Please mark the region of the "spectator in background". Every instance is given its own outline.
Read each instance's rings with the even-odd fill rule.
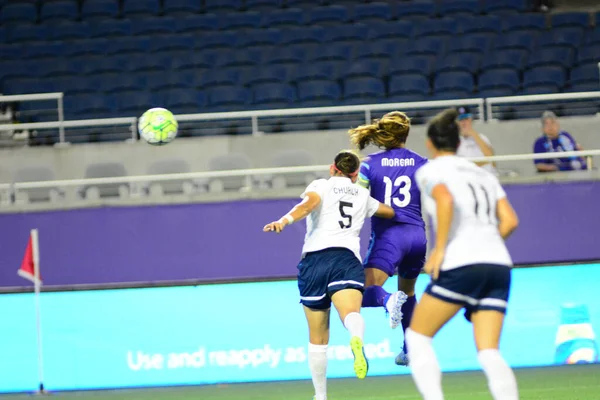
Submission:
[[[493,156],[494,154],[493,149],[489,140],[486,136],[475,131],[473,127],[473,119],[472,115],[467,107],[459,107],[457,120],[460,130],[461,140],[457,152],[457,156],[462,157],[476,157]],[[497,173],[494,163],[488,162],[478,162],[476,164],[487,170],[497,176]]]
[[[555,113],[551,111],[547,111],[543,113],[541,118],[543,135],[534,142],[534,153],[545,153],[574,151],[583,149],[569,133],[560,130],[560,125],[557,117]],[[538,172],[569,171],[587,169],[586,161],[581,157],[567,157],[563,158],[541,159],[533,160]]]

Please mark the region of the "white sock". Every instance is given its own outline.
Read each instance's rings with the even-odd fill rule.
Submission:
[[[519,397],[516,379],[511,369],[507,364],[497,349],[488,349],[479,351],[478,358],[479,362],[483,369],[488,381],[488,385],[494,399],[497,400],[518,400]]]
[[[365,323],[363,317],[357,312],[351,312],[345,317],[344,321],[344,325],[349,332],[352,337],[356,336],[363,340],[364,338],[365,327]]]
[[[327,345],[317,345],[309,343],[308,348],[309,352],[308,357],[313,384],[315,391],[315,400],[327,400],[327,381],[326,377],[327,363]]]
[[[442,376],[440,368],[432,343],[432,338],[417,333],[409,328],[406,332],[406,339],[407,345],[411,352],[411,356],[409,366],[416,385],[424,400],[443,400],[442,381]]]

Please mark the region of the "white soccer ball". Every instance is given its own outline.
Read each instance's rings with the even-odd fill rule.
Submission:
[[[176,138],[178,130],[178,124],[174,116],[169,110],[162,108],[153,108],[146,111],[140,118],[138,122],[138,130],[141,137],[148,143],[152,145],[164,145],[169,143]]]

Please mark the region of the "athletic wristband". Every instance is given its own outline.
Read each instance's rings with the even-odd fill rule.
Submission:
[[[288,221],[288,225],[290,225],[294,222],[294,218],[291,215],[287,214],[281,218],[280,221],[283,222],[283,220],[287,220]]]

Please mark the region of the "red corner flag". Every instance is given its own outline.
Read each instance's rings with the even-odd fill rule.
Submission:
[[[39,260],[38,239],[37,230],[32,230],[29,239],[23,260],[20,268],[18,271],[18,275],[36,284],[42,285],[42,281],[39,272]]]

